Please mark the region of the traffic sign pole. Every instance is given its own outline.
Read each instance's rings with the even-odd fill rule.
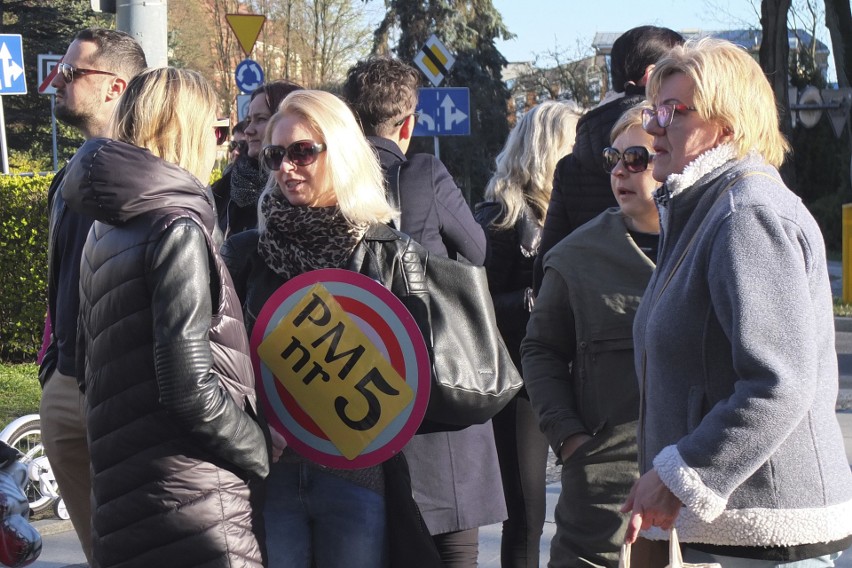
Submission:
[[[3,107],[3,96],[0,94],[0,145],[2,145],[2,174],[9,174],[8,154],[4,112]]]
[[[57,124],[55,114],[55,96],[50,94],[51,110],[52,143],[53,163],[53,170],[54,172],[58,171],[58,156],[57,133]]]

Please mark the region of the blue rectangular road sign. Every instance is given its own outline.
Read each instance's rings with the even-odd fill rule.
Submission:
[[[26,94],[27,90],[24,74],[24,68],[22,44],[22,37],[18,34],[0,34],[0,95],[15,95]]]
[[[413,136],[461,136],[470,135],[470,100],[469,89],[465,87],[457,87],[453,88],[420,88],[417,109],[421,114],[414,130]]]

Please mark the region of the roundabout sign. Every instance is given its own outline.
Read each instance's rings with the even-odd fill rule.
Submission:
[[[264,74],[260,64],[250,59],[245,59],[238,64],[235,70],[235,76],[237,87],[244,93],[250,93],[262,85],[264,81]]]

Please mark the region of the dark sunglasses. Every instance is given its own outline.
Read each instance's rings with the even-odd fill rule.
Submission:
[[[217,119],[214,123],[214,130],[216,138],[216,145],[222,145],[227,141],[230,134],[230,121],[227,117],[222,119]]]
[[[231,141],[228,147],[228,151],[231,152],[238,150],[241,154],[246,152],[248,145],[244,139],[239,141]]]
[[[632,173],[640,173],[646,171],[650,162],[653,160],[654,156],[644,146],[632,146],[627,148],[622,152],[612,147],[608,147],[603,150],[604,166],[605,171],[611,174],[619,161],[622,161],[626,170]]]
[[[325,144],[315,142],[310,140],[296,141],[287,147],[276,145],[268,145],[263,148],[260,156],[263,167],[268,171],[277,171],[285,158],[293,164],[297,166],[307,166],[314,163],[320,153],[324,152],[327,148]]]
[[[80,68],[75,68],[69,64],[65,63],[59,63],[57,66],[58,72],[62,77],[66,84],[73,82],[75,74],[82,76],[86,74],[100,74],[114,76],[118,74],[106,71]]]

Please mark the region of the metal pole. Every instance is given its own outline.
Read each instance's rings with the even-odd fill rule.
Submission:
[[[439,137],[435,136],[434,138],[433,136],[434,145],[434,149],[435,157],[440,160],[440,158]]]
[[[3,96],[0,94],[0,145],[2,145],[2,174],[9,174],[8,154],[7,149],[7,143],[5,125],[5,118],[3,108]]]
[[[168,64],[167,41],[167,0],[117,0],[116,7],[116,26],[118,30],[126,32],[135,38],[141,45],[145,53],[149,67],[163,67]]]
[[[52,137],[53,168],[54,172],[58,171],[58,156],[57,133],[57,124],[55,114],[55,95],[51,94],[50,96],[51,106],[51,115]]]

